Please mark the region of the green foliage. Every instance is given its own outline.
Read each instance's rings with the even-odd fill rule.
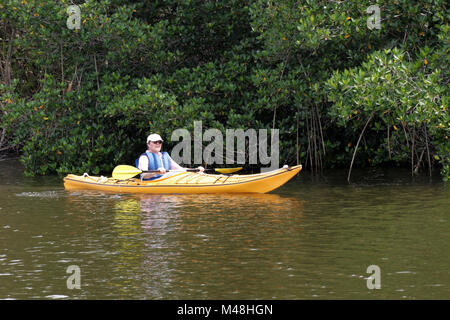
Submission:
[[[348,1],[186,0],[142,1],[123,0],[77,1],[81,10],[81,29],[71,31],[67,26],[67,8],[73,1],[8,0],[0,3],[0,95],[0,151],[9,150],[20,152],[27,174],[108,173],[118,163],[131,163],[145,147],[144,139],[151,132],[158,132],[169,139],[174,130],[180,128],[193,129],[193,120],[202,120],[204,129],[214,127],[224,132],[228,128],[280,128],[280,163],[303,163],[313,171],[349,165],[357,139],[368,119],[372,116],[357,156],[357,165],[377,165],[389,163],[411,166],[412,172],[439,166],[445,180],[450,175],[448,95],[448,11],[444,0],[410,1],[406,0]],[[381,17],[380,29],[369,29],[367,8],[374,4],[379,5]]]
[[[361,130],[370,117],[375,115],[370,124],[372,132],[366,135],[366,159],[376,165],[388,161],[394,161],[399,163],[411,160],[412,166],[419,166],[425,154],[431,168],[433,160],[439,160],[443,168],[442,174],[447,179],[449,174],[449,154],[450,116],[448,112],[448,65],[442,64],[442,49],[431,50],[428,46],[420,50],[415,60],[408,61],[404,52],[397,49],[374,52],[360,67],[335,72],[328,81],[329,97],[333,104],[329,112],[330,117],[336,120],[337,125],[344,127],[352,127],[352,131],[357,132]]]
[[[441,160],[444,178],[449,174],[448,167],[449,158],[447,149],[448,141],[448,76],[448,13],[445,1],[377,1],[381,16],[380,29],[368,29],[367,24],[368,14],[367,9],[374,1],[266,1],[260,0],[252,6],[252,27],[265,47],[260,52],[260,57],[272,66],[267,72],[279,77],[266,77],[273,82],[289,78],[295,83],[288,96],[296,98],[279,117],[284,118],[295,112],[303,132],[300,139],[301,148],[307,151],[302,161],[312,167],[322,166],[322,160],[328,168],[350,162],[359,134],[373,111],[374,115],[369,132],[364,135],[362,154],[358,157],[359,165],[369,164],[375,165],[387,162],[402,164],[409,162],[412,153],[412,166],[414,171],[425,164],[424,158],[429,158],[432,163],[434,153]],[[420,127],[424,133],[414,133],[414,126]],[[283,72],[278,71],[280,62],[283,66]],[[426,150],[426,155],[421,157],[421,150]]]

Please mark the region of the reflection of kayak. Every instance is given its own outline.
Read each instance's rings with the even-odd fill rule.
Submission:
[[[107,191],[141,193],[264,193],[269,192],[283,185],[299,172],[303,167],[299,165],[288,168],[283,168],[259,174],[243,175],[225,175],[207,174],[192,172],[181,172],[168,177],[149,181],[140,181],[140,179],[136,179],[121,180],[103,177],[96,177],[87,175],[79,176],[71,174],[67,175],[64,179],[64,185],[66,189],[93,189]]]

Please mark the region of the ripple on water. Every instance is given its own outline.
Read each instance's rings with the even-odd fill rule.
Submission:
[[[41,192],[25,192],[14,194],[19,197],[40,198],[58,198],[62,195],[56,191],[43,191]]]
[[[60,295],[54,294],[56,295],[49,295],[45,296],[46,298],[51,299],[64,299],[70,297],[66,295]]]

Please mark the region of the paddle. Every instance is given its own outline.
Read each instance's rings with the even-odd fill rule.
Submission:
[[[233,173],[239,171],[243,169],[243,167],[238,167],[234,168],[222,168],[208,169],[205,170],[213,170],[217,172],[226,174]]]
[[[120,165],[115,167],[112,173],[112,177],[115,179],[124,180],[132,178],[139,174],[144,173],[159,173],[159,170],[143,171],[135,167],[128,165]],[[242,169],[242,166],[237,168],[217,168],[213,170],[222,173],[231,173],[236,172]],[[198,169],[188,169],[184,170],[171,170],[165,172],[182,172],[186,171],[191,172],[198,172]]]

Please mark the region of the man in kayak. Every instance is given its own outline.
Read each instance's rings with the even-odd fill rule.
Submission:
[[[143,171],[159,171],[159,173],[145,173],[141,175],[141,180],[152,180],[160,178],[165,173],[170,170],[182,171],[186,171],[187,168],[183,168],[173,160],[167,152],[161,152],[163,140],[159,134],[150,134],[147,138],[147,151],[140,156],[136,162],[139,169]],[[197,168],[200,172],[204,172],[204,168],[200,166]]]

